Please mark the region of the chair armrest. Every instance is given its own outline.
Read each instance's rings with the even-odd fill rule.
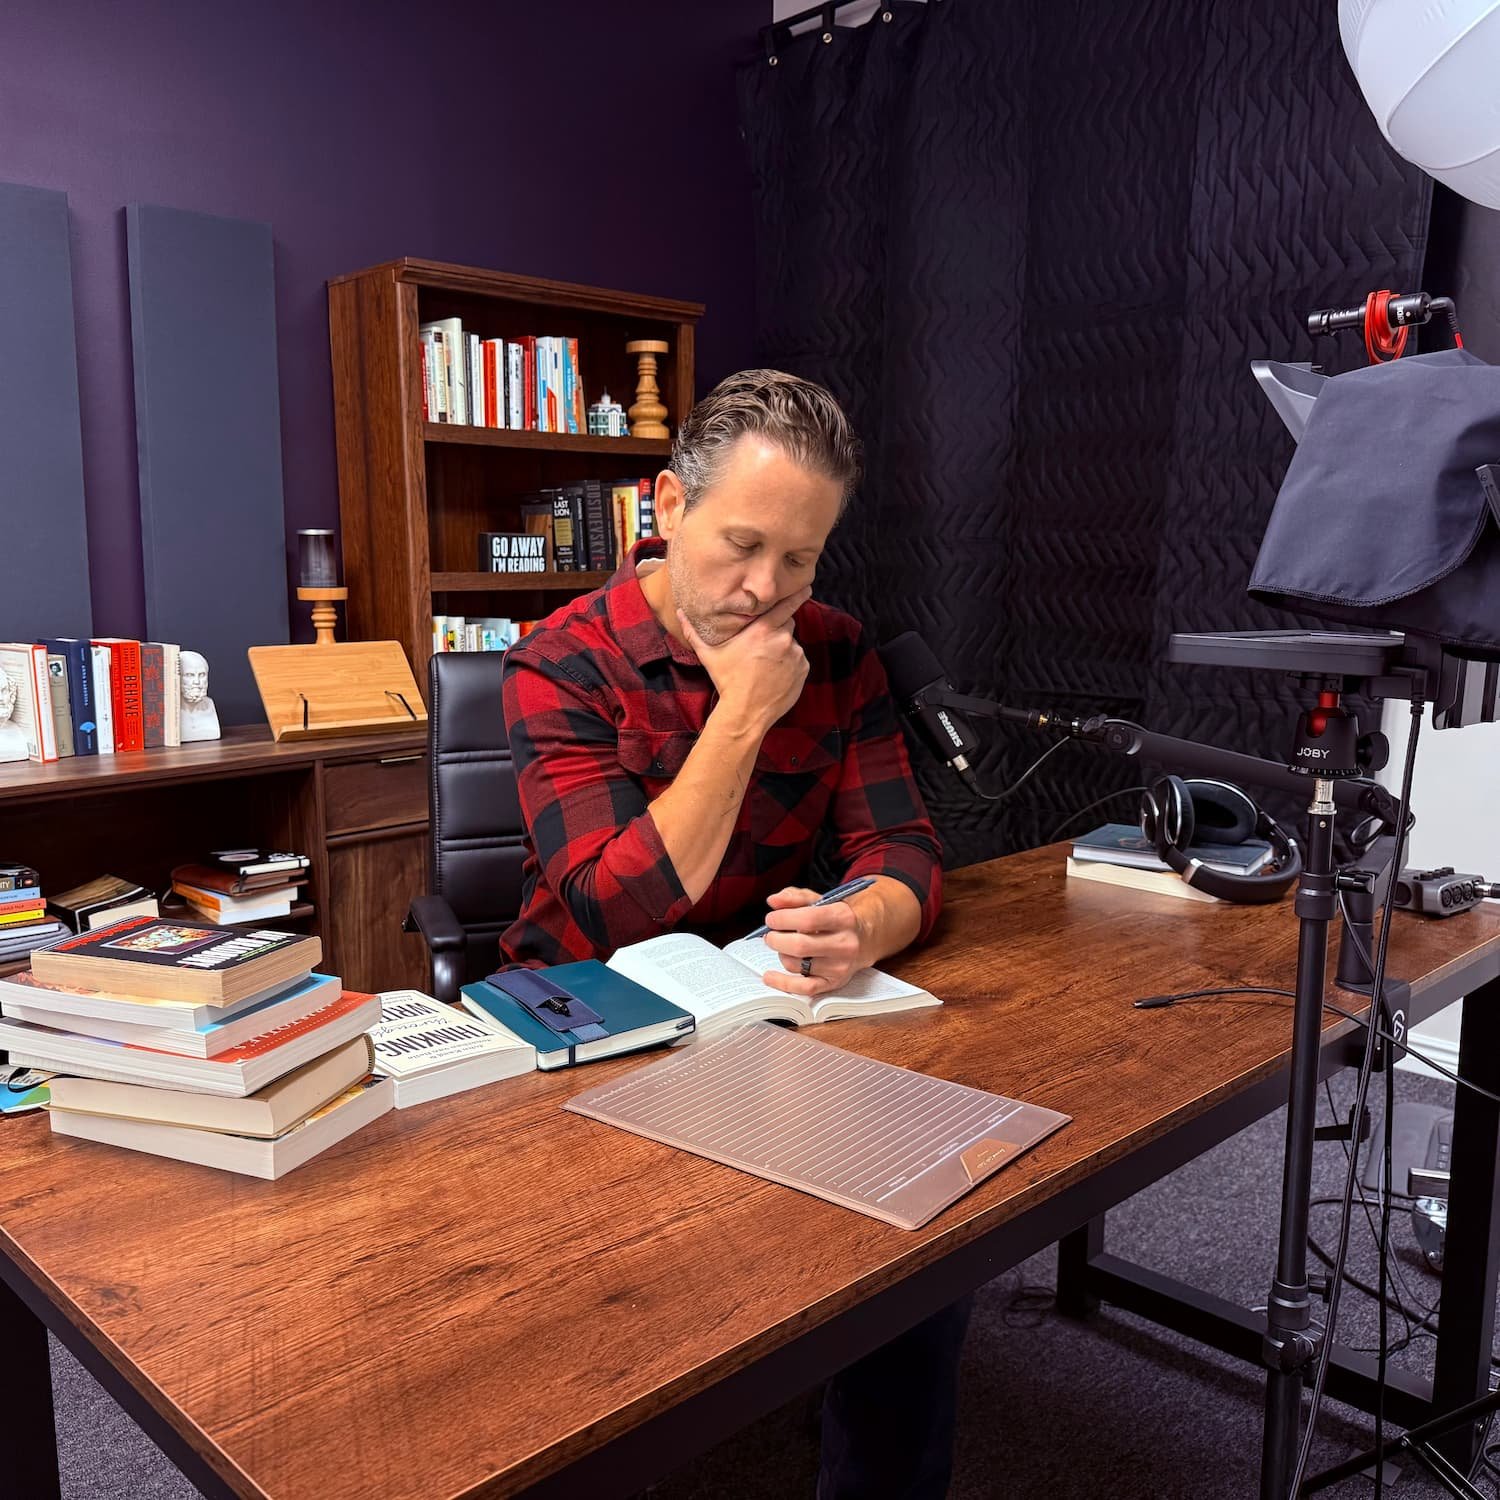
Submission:
[[[412,899],[403,928],[408,931],[416,930],[421,933],[430,952],[434,954],[464,950],[465,934],[449,903],[441,896],[428,894]]]

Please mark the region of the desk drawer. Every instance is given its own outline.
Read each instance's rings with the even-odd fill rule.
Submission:
[[[357,762],[326,765],[324,771],[325,816],[329,836],[427,820],[426,753],[416,752]]]

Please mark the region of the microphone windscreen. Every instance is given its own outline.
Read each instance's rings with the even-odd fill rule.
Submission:
[[[882,647],[879,652],[894,696],[899,700],[910,700],[922,689],[945,679],[944,669],[923,638],[915,632],[907,632]]]

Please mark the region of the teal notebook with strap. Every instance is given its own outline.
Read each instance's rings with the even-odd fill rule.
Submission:
[[[556,1069],[676,1040],[694,1031],[694,1015],[594,959],[538,969],[506,971],[461,988],[462,1004],[470,1012],[498,1023],[536,1049],[539,1069]],[[514,984],[516,994],[501,987]]]

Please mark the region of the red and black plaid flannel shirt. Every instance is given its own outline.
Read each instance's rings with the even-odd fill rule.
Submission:
[[[804,884],[819,835],[831,838],[830,859],[842,878],[878,873],[904,882],[922,902],[921,936],[931,931],[941,900],[940,848],[913,778],[883,668],[854,618],[812,600],[797,610],[794,627],[811,667],[799,701],[766,735],[719,872],[698,903],[689,902],[650,812],[650,803],[680,771],[717,697],[707,670],[654,617],[636,577],[636,562],[664,553],[663,542],[640,542],[606,586],[558,610],[506,654],[503,703],[527,834],[522,913],[500,939],[503,963],[546,964],[608,956],[617,948],[684,927],[710,929],[737,917],[751,928],[763,918],[765,896],[790,884]]]

